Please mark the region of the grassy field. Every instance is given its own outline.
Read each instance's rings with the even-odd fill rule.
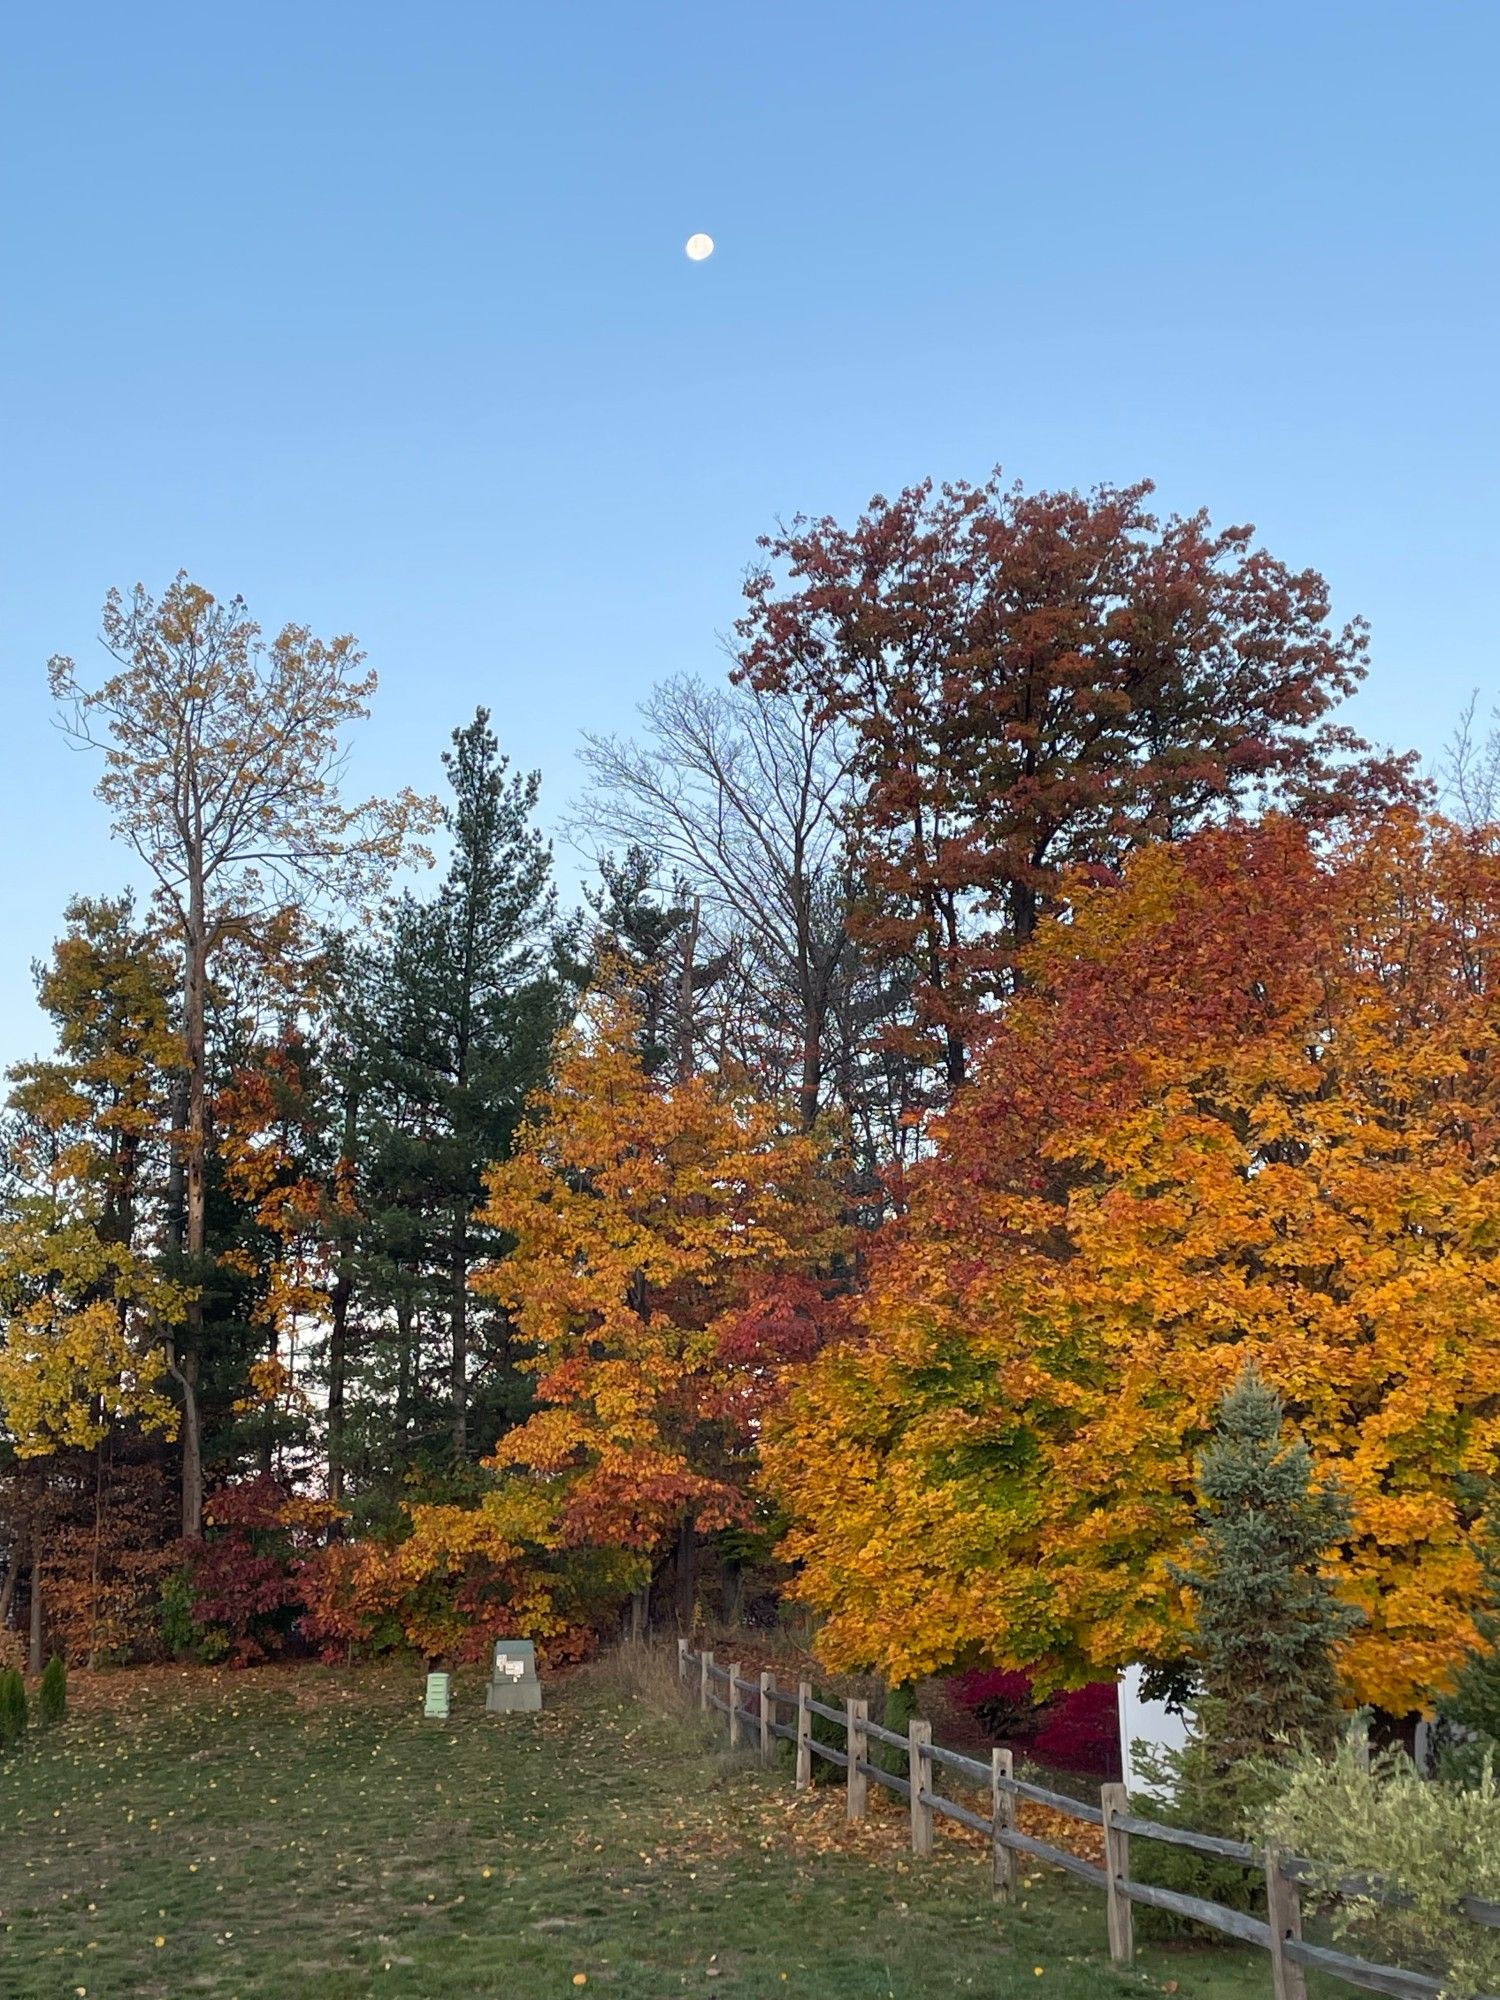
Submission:
[[[1265,2000],[1271,1982],[1264,1957],[1228,1951],[1147,1951],[1133,1973],[1117,1974],[1106,1960],[1102,1899],[1052,1876],[1032,1879],[1017,1907],[994,1909],[977,1849],[941,1834],[935,1860],[919,1865],[901,1852],[902,1821],[892,1811],[850,1834],[839,1797],[821,1788],[808,1795],[712,1748],[694,1717],[661,1712],[607,1673],[582,1674],[552,1689],[542,1717],[486,1718],[478,1674],[462,1679],[451,1726],[423,1723],[416,1676],[302,1669],[243,1673],[168,1671],[97,1677],[76,1687],[69,1721],[0,1765],[0,1989],[6,2000],[128,1996],[428,2000],[539,2000],[588,1988],[624,2000],[713,1995],[718,2000],[896,2000],[953,1993],[1071,2000],[1166,1991],[1187,2000]]]

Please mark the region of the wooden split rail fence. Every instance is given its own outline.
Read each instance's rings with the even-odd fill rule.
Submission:
[[[783,1690],[769,1671],[747,1681],[738,1663],[721,1667],[712,1651],[697,1652],[678,1639],[679,1674],[684,1682],[696,1682],[700,1707],[726,1714],[730,1747],[755,1748],[768,1763],[779,1740],[795,1746],[795,1787],[811,1785],[814,1756],[845,1770],[848,1819],[864,1818],[872,1781],[909,1802],[911,1851],[922,1858],[932,1853],[935,1817],[947,1818],[985,1837],[990,1843],[992,1889],[997,1900],[1007,1900],[1016,1886],[1016,1856],[1062,1869],[1105,1894],[1110,1958],[1127,1965],[1134,1957],[1133,1904],[1155,1907],[1263,1949],[1270,1954],[1275,2000],[1306,2000],[1305,1970],[1311,1968],[1397,2000],[1438,2000],[1443,1984],[1432,1976],[1377,1964],[1303,1939],[1298,1883],[1327,1877],[1324,1869],[1293,1854],[1164,1824],[1132,1812],[1124,1786],[1103,1784],[1099,1807],[1015,1777],[1011,1751],[995,1748],[988,1763],[933,1743],[930,1724],[914,1719],[904,1735],[871,1721],[866,1700],[848,1698],[841,1709],[815,1699],[811,1682]],[[1131,1838],[1163,1842],[1264,1873],[1268,1920],[1192,1895],[1130,1878]],[[1032,1801],[1102,1829],[1105,1867],[1021,1831],[1016,1821],[1020,1801]],[[949,1772],[990,1797],[987,1816],[939,1792],[937,1771]],[[1343,1894],[1397,1906],[1408,1899],[1367,1879],[1351,1878],[1334,1885]],[[1476,1925],[1500,1930],[1500,1904],[1466,1896],[1460,1912]],[[902,1752],[908,1765],[905,1778],[871,1759],[872,1743]],[[814,1736],[814,1717],[843,1730],[843,1749]]]

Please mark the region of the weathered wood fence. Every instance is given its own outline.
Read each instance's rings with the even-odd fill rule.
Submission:
[[[1015,1777],[1011,1752],[996,1748],[987,1763],[935,1744],[928,1723],[913,1719],[905,1735],[872,1722],[865,1700],[848,1699],[841,1710],[815,1699],[811,1682],[783,1690],[769,1671],[747,1681],[738,1663],[721,1667],[712,1651],[697,1652],[678,1640],[679,1675],[697,1688],[699,1705],[726,1714],[730,1747],[756,1748],[767,1763],[779,1739],[794,1744],[796,1788],[811,1785],[814,1756],[845,1770],[848,1819],[865,1816],[871,1781],[909,1802],[911,1850],[920,1857],[932,1854],[935,1818],[948,1818],[988,1839],[993,1895],[1003,1902],[1016,1886],[1016,1855],[1059,1868],[1105,1894],[1109,1951],[1114,1962],[1128,1965],[1134,1957],[1133,1906],[1141,1903],[1198,1923],[1269,1952],[1276,2000],[1306,2000],[1305,1970],[1310,1967],[1397,2000],[1437,2000],[1443,1983],[1430,1975],[1389,1967],[1303,1940],[1298,1883],[1327,1875],[1317,1864],[1279,1850],[1183,1829],[1133,1813],[1123,1785],[1103,1784],[1098,1807]],[[1131,1838],[1164,1842],[1265,1874],[1268,1921],[1196,1896],[1131,1879]],[[1020,1831],[1016,1819],[1018,1802],[1030,1800],[1102,1829],[1105,1867]],[[989,1795],[987,1816],[941,1793],[936,1787],[939,1769]],[[1409,1899],[1366,1878],[1350,1878],[1335,1885],[1340,1893],[1397,1906]],[[1477,1926],[1500,1929],[1500,1904],[1466,1896],[1459,1911]],[[872,1742],[900,1751],[908,1764],[905,1778],[872,1760]],[[843,1730],[843,1749],[814,1737],[815,1716]]]

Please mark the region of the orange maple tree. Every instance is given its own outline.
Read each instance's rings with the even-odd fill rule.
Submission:
[[[1494,1478],[1500,1453],[1500,840],[1400,812],[1333,852],[1284,819],[1218,830],[1134,856],[1120,889],[1074,883],[1065,920],[1044,925],[1025,962],[1031,985],[989,1032],[977,1080],[938,1127],[938,1153],[913,1187],[910,1211],[876,1263],[859,1330],[810,1365],[767,1449],[770,1484],[797,1522],[785,1551],[801,1561],[800,1594],[825,1616],[819,1644],[830,1665],[877,1665],[896,1681],[973,1659],[1026,1668],[1056,1683],[1183,1651],[1190,1610],[1168,1567],[1191,1537],[1193,1463],[1220,1393],[1252,1357],[1281,1392],[1325,1473],[1337,1473],[1354,1503],[1354,1530],[1331,1567],[1363,1618],[1341,1662],[1353,1696],[1403,1713],[1442,1689],[1467,1642],[1481,1574],[1470,1541],[1473,1481]]]
[[[732,1073],[666,1080],[649,1075],[640,1056],[642,1021],[622,982],[605,980],[587,996],[579,1021],[560,1038],[552,1075],[514,1157],[491,1171],[485,1222],[511,1237],[515,1249],[476,1280],[507,1307],[530,1350],[539,1409],[501,1442],[494,1463],[545,1483],[553,1498],[560,1541],[632,1551],[638,1588],[673,1538],[746,1520],[755,1429],[784,1354],[816,1346],[826,1302],[819,1277],[841,1241],[824,1133],[801,1133]]]

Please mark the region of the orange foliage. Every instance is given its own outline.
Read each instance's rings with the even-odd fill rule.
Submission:
[[[486,1658],[495,1639],[522,1636],[536,1640],[553,1665],[582,1656],[592,1637],[566,1606],[566,1597],[533,1535],[540,1524],[524,1522],[496,1495],[477,1507],[426,1505],[411,1509],[403,1538],[333,1544],[305,1568],[301,1588],[309,1610],[302,1630],[329,1654],[352,1646],[410,1646],[429,1658],[446,1657],[462,1663]]]
[[[1167,1566],[1190,1536],[1193,1459],[1223,1389],[1252,1356],[1282,1393],[1321,1464],[1349,1489],[1356,1527],[1332,1567],[1364,1617],[1343,1658],[1351,1693],[1399,1712],[1431,1700],[1465,1647],[1481,1578],[1468,1538],[1470,1478],[1495,1476],[1500,1446],[1500,840],[1401,813],[1330,855],[1285,821],[1218,831],[1137,855],[1120,889],[1075,884],[1068,920],[1045,925],[1027,960],[1031,986],[989,1034],[978,1079],[938,1128],[939,1154],[913,1185],[910,1212],[876,1263],[859,1333],[811,1365],[768,1452],[771,1485],[797,1520],[785,1552],[803,1562],[800,1594],[827,1615],[819,1643],[831,1665],[877,1664],[895,1680],[976,1659],[1074,1680],[1184,1647],[1186,1608]]]
[[[496,1465],[530,1469],[555,1496],[560,1540],[653,1553],[685,1519],[706,1531],[746,1518],[752,1423],[778,1376],[780,1342],[806,1353],[816,1344],[824,1300],[814,1277],[840,1242],[822,1137],[791,1132],[733,1076],[666,1081],[648,1076],[638,1054],[640,1019],[622,990],[606,985],[590,994],[579,1023],[559,1040],[551,1085],[539,1099],[515,1157],[491,1171],[485,1221],[514,1239],[514,1251],[475,1281],[509,1308],[530,1347],[541,1409],[500,1443]]]

